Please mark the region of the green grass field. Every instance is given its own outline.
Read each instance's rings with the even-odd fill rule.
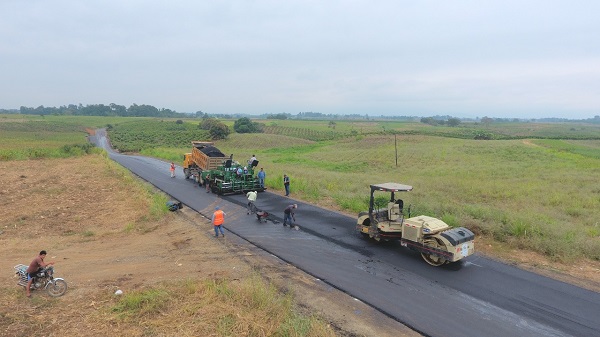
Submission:
[[[473,124],[455,128],[417,123],[373,121],[336,121],[335,129],[326,121],[263,120],[269,133],[255,134],[231,134],[228,139],[216,142],[218,149],[243,163],[255,153],[267,173],[266,183],[270,190],[283,190],[282,177],[284,173],[291,177],[291,191],[294,196],[315,203],[334,203],[351,212],[366,210],[369,184],[392,181],[413,185],[415,189],[404,196],[405,205],[411,204],[412,215],[425,214],[440,218],[453,226],[464,226],[513,247],[536,251],[555,259],[567,261],[582,257],[600,260],[600,134],[600,126],[595,124],[557,123],[538,124],[530,123],[506,123],[486,126]],[[162,131],[161,137],[144,138],[143,133],[131,128],[129,137],[147,146],[140,150],[142,154],[180,162],[183,154],[191,150],[190,140],[180,137],[184,132]],[[0,155],[24,143],[34,146],[35,137],[22,130],[3,131],[2,124],[25,123],[0,120],[1,140]],[[51,133],[44,142],[44,147],[61,147],[77,137],[78,131],[67,128]],[[96,127],[106,125],[106,119],[62,117],[69,120],[63,125]],[[472,135],[485,131],[493,140],[475,140]],[[111,118],[112,125],[132,124],[131,120]],[[198,120],[191,119],[184,122],[196,127]],[[202,133],[188,137],[202,137]]]
[[[35,158],[61,158],[89,153],[96,150],[91,147],[86,138],[86,126],[93,127],[103,126],[93,121],[99,118],[83,118],[47,116],[0,115],[0,160],[21,160]]]

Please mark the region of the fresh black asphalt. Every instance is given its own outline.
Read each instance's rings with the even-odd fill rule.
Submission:
[[[267,223],[259,222],[255,215],[246,215],[245,195],[218,196],[206,193],[194,183],[183,178],[182,170],[178,166],[176,179],[170,178],[169,163],[148,157],[123,155],[111,151],[104,133],[100,131],[89,140],[108,150],[111,158],[174,198],[209,218],[217,204],[227,213],[225,224],[226,231],[231,232],[361,301],[365,302],[424,335],[440,337],[573,336],[589,337],[600,336],[600,294],[516,268],[475,254],[457,266],[432,267],[425,263],[418,254],[400,246],[397,242],[378,243],[362,238],[355,230],[356,219],[267,191],[259,193],[256,203],[257,207],[270,213]],[[296,217],[300,230],[282,227],[283,208],[292,203],[298,203]]]

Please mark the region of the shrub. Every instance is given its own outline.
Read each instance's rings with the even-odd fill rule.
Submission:
[[[215,118],[211,118],[207,117],[208,118],[203,118],[202,122],[199,123],[198,128],[205,130],[209,130],[215,125],[217,125],[222,122]]]
[[[235,122],[233,127],[235,132],[240,133],[258,133],[262,132],[262,128],[261,124],[254,122],[252,122],[249,118],[245,117],[239,119]]]
[[[212,126],[209,131],[212,140],[226,139],[230,132],[230,130],[228,126],[223,123],[219,123]]]

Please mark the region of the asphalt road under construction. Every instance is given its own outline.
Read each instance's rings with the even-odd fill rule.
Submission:
[[[419,254],[401,246],[398,242],[377,242],[363,238],[355,229],[356,218],[350,217],[267,191],[258,193],[256,207],[269,213],[267,222],[259,222],[255,215],[246,215],[246,195],[218,196],[204,191],[191,181],[184,179],[181,167],[177,167],[177,178],[170,178],[169,163],[153,158],[118,154],[111,150],[104,132],[100,130],[89,141],[107,150],[111,158],[135,174],[191,208],[210,218],[216,205],[226,212],[225,229],[334,287],[373,307],[425,336],[444,337],[516,337],[563,336],[600,337],[600,294],[489,259],[477,254],[467,257],[462,264],[433,267],[425,263]],[[282,226],[284,207],[297,203],[296,217],[299,231]]]

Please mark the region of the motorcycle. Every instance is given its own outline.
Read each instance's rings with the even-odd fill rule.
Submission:
[[[46,290],[49,295],[53,297],[58,297],[64,295],[67,290],[67,282],[62,278],[56,278],[53,276],[54,272],[53,266],[49,266],[38,271],[34,277],[29,290]],[[28,266],[21,264],[14,266],[15,274],[20,278],[17,284],[26,288],[28,281],[28,276],[26,271]]]

